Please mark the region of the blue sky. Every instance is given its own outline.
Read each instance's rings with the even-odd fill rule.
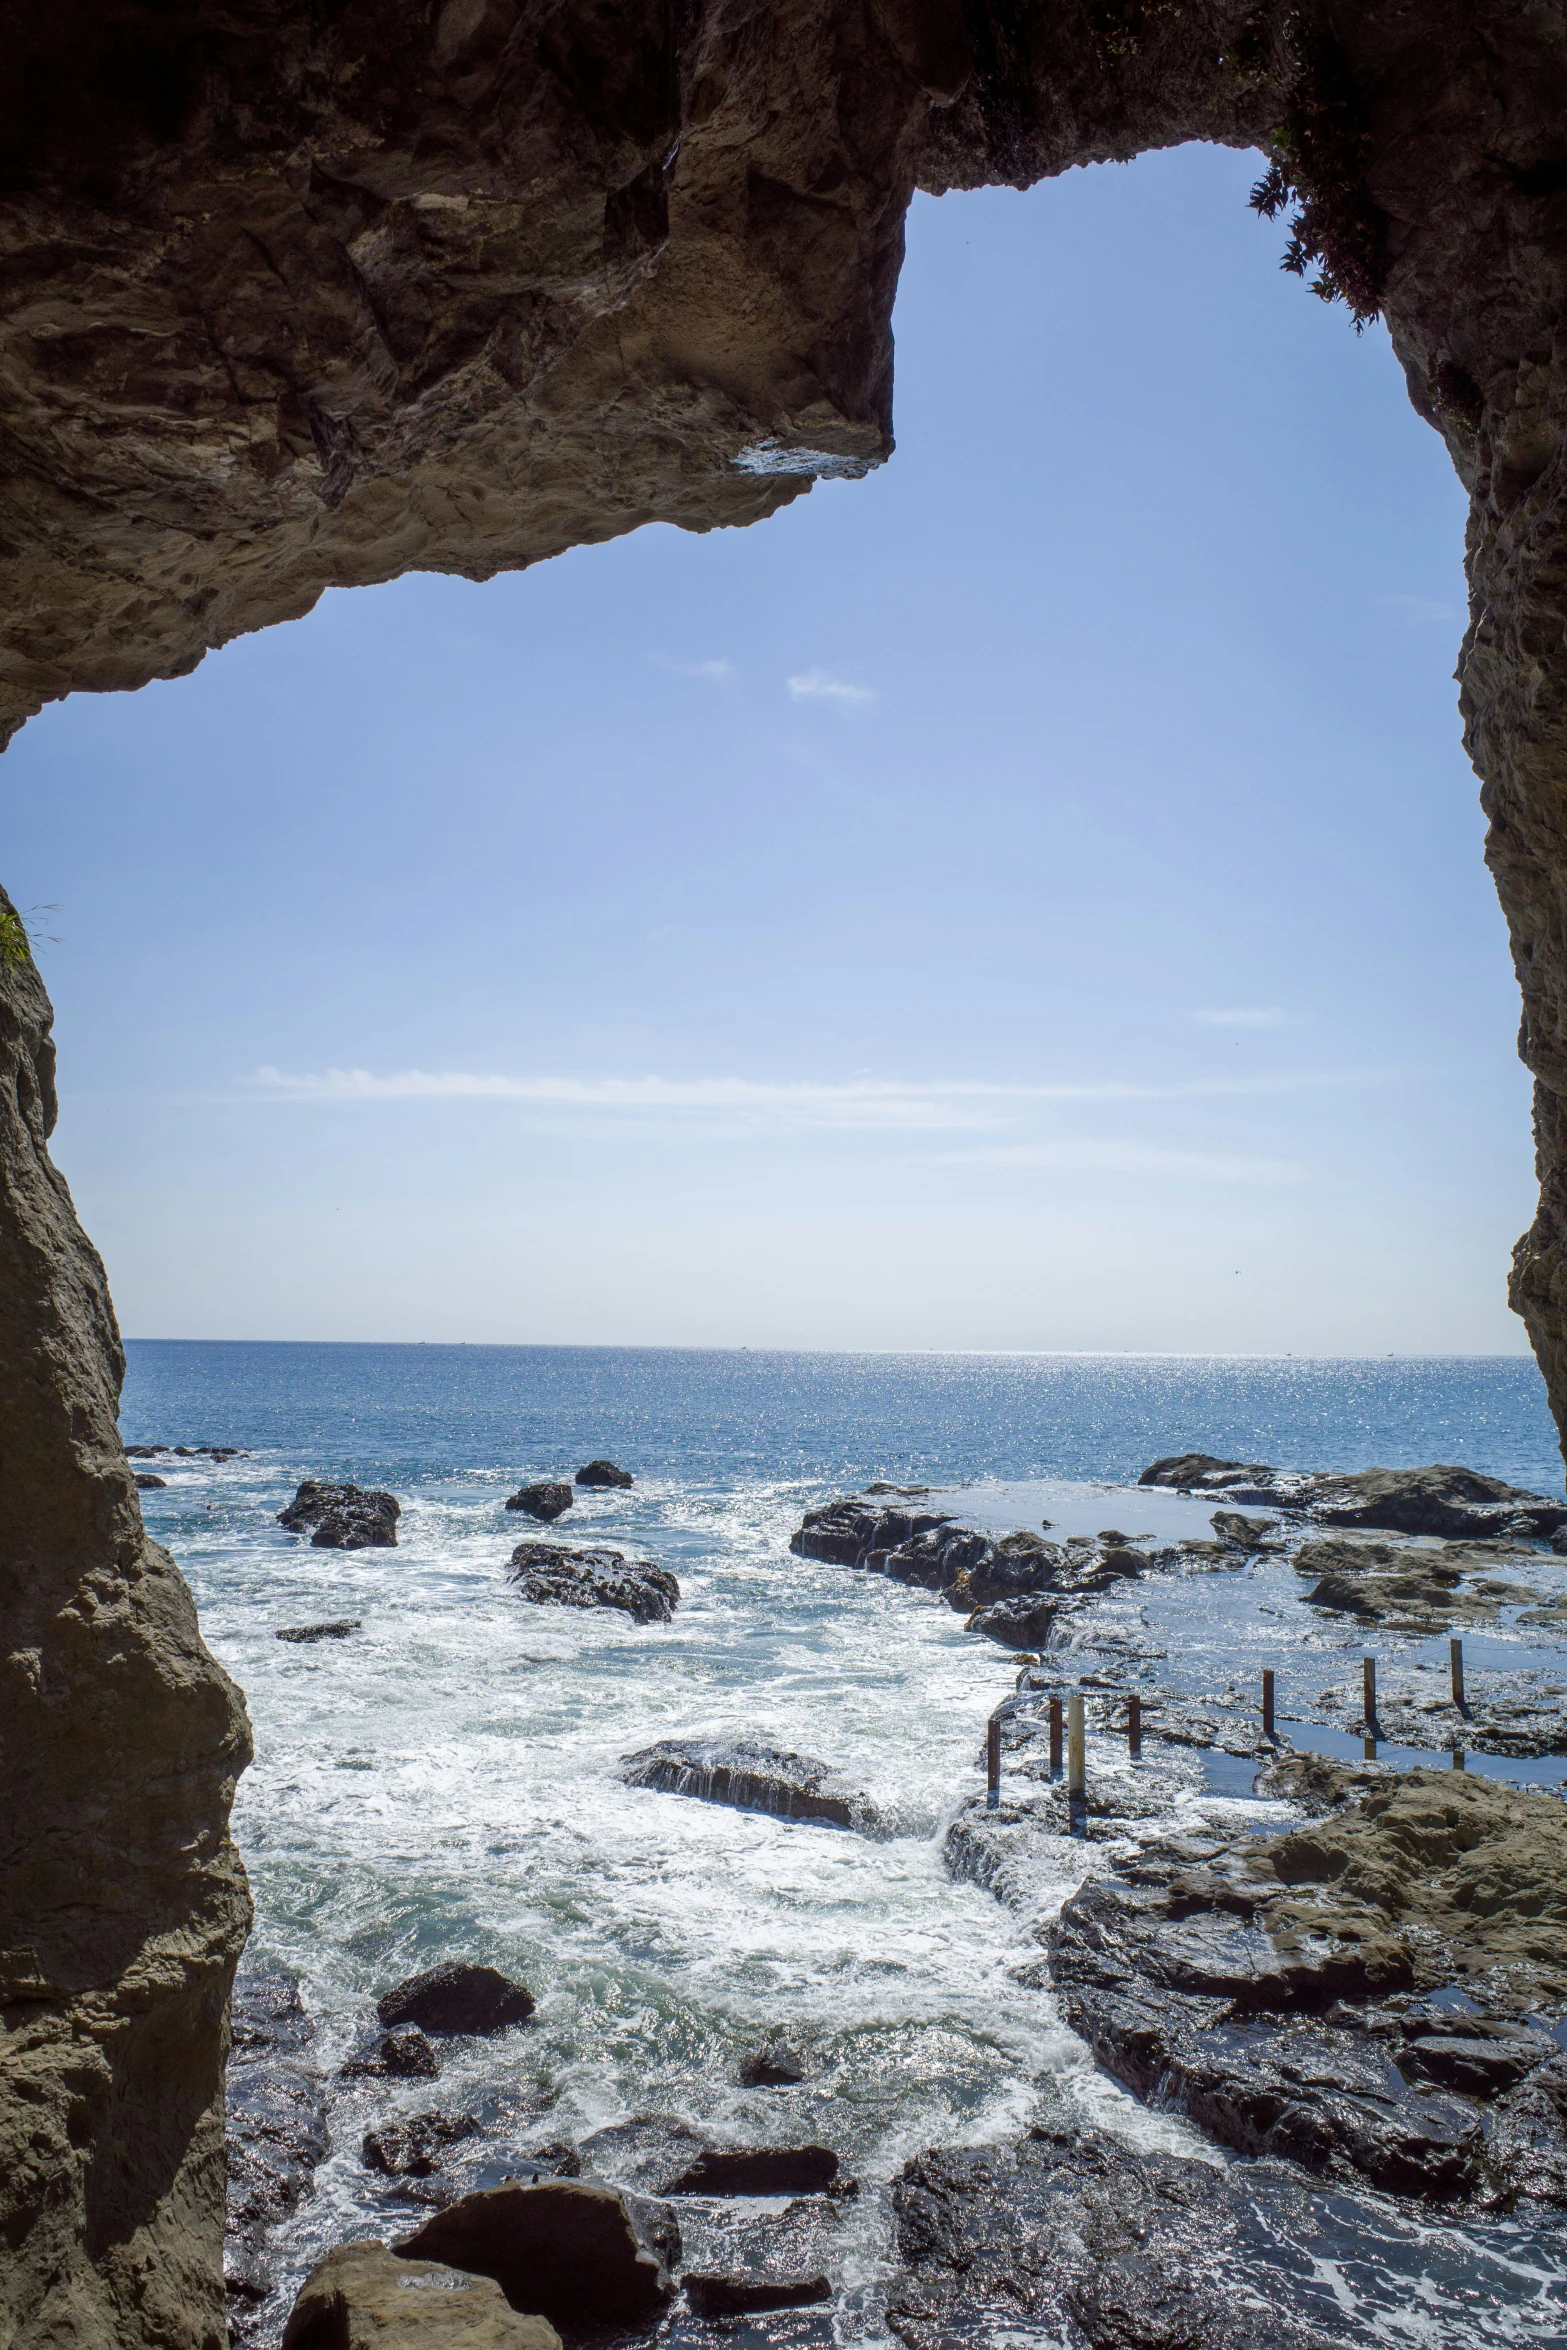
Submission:
[[[1518,1009],[1450,679],[1463,626],[1462,497],[1439,441],[1412,413],[1390,347],[1278,271],[1279,235],[1245,206],[1257,159],[1191,148],[1012,192],[916,201],[897,316],[897,455],[865,483],[824,485],[757,529],[693,537],[661,526],[486,586],[428,577],[324,599],[309,619],[233,645],[185,681],[55,707],[28,727],[0,767],[11,895],[39,917],[63,1060],[59,1154],[133,1335],[1328,1352],[1523,1350],[1503,1295],[1507,1251],[1533,1210],[1527,1084],[1513,1054]]]

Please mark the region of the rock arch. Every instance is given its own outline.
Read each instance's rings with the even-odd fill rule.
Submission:
[[[1271,149],[1300,207],[1301,235],[1356,302],[1385,311],[1416,409],[1442,434],[1471,498],[1462,705],[1524,999],[1521,1052],[1536,1077],[1541,1209],[1515,1256],[1513,1292],[1567,1429],[1567,677],[1563,427],[1567,406],[1567,31],[1545,0],[1059,0],[194,0],[175,11],[150,0],[10,0],[0,125],[1,733],[56,696],[185,674],[212,645],[307,610],[322,590],[430,567],[480,578],[659,519],[701,530],[763,517],[825,473],[860,473],[891,450],[891,309],[911,192],[1011,184],[1193,138]],[[45,1151],[54,1098],[47,1000],[0,900],[0,1605],[3,1609],[0,2182],[0,2324],[19,2349],[218,2350],[224,2004],[247,1913],[225,1821],[247,1747],[242,1702],[205,1651],[174,1564],[145,1538],[115,1427],[121,1356],[103,1273]]]

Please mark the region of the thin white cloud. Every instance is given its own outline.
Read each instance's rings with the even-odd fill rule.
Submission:
[[[657,655],[649,656],[655,665],[670,673],[704,682],[723,684],[734,682],[739,675],[735,665],[723,658],[681,662],[669,660]]]
[[[942,1163],[951,1165],[1035,1168],[1194,1178],[1219,1182],[1276,1185],[1306,1181],[1306,1170],[1294,1162],[1221,1153],[1193,1152],[1148,1145],[1080,1140],[980,1147],[940,1154]]]
[[[358,1068],[295,1073],[263,1066],[246,1082],[260,1097],[279,1102],[329,1104],[480,1101],[601,1114],[687,1114],[766,1124],[932,1133],[1004,1124],[1035,1104],[1084,1101],[1135,1102],[1278,1095],[1359,1082],[1358,1076],[1334,1074],[1211,1078],[1148,1085],[1114,1080],[1079,1083],[1035,1084],[965,1080],[908,1081],[865,1076],[834,1082],[708,1078],[673,1080],[657,1076],[580,1078],[411,1069],[382,1075]]]
[[[1374,600],[1380,607],[1399,613],[1411,624],[1449,622],[1457,618],[1458,614],[1451,604],[1407,593],[1392,593],[1379,596]]]
[[[844,706],[869,704],[878,698],[874,689],[846,682],[819,667],[787,678],[787,690],[793,700],[829,703]]]
[[[1260,1030],[1277,1028],[1285,1024],[1288,1015],[1280,1007],[1252,1007],[1248,1008],[1204,1008],[1194,1011],[1191,1016],[1198,1023],[1218,1027]]]

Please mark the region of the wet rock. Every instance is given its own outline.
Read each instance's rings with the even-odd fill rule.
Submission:
[[[1177,2108],[1239,2153],[1287,2158],[1316,2172],[1435,2202],[1520,2192],[1489,2138],[1489,2108],[1514,2096],[1559,2053],[1553,2039],[1520,2018],[1534,2003],[1567,2003],[1567,1844],[1559,1802],[1451,1773],[1349,1774],[1289,1757],[1268,1774],[1273,1786],[1300,1784],[1321,1815],[1277,1838],[1243,1837],[1194,1854],[1188,1845],[1145,1845],[1118,1875],[1088,1882],[1065,1903],[1047,1941],[1063,2014],[1112,2073],[1145,2099]],[[1555,2160],[1546,2107],[1534,2100],[1523,2159],[1541,2176]]]
[[[896,1496],[902,1498],[914,1498],[927,1496],[933,1489],[926,1485],[910,1486],[900,1486],[881,1480],[870,1483],[864,1489],[868,1496]]]
[[[311,2271],[295,2302],[282,2338],[283,2350],[561,2350],[559,2336],[544,2318],[515,2312],[494,2280],[440,2264],[397,2257],[380,2242],[366,2241],[337,2247]]]
[[[138,1472],[133,1479],[138,1490],[167,1490],[168,1480],[155,1474]]]
[[[422,2031],[412,2025],[383,2034],[369,2053],[349,2059],[341,2069],[344,2078],[437,2078],[440,2070],[437,2052]]]
[[[450,1961],[404,1981],[381,1996],[377,2004],[378,2019],[388,2028],[412,2024],[438,2036],[490,2035],[529,2019],[536,2005],[530,1991],[490,1966]]]
[[[247,2340],[254,2317],[272,2293],[275,2278],[269,2236],[313,2191],[313,2173],[329,2150],[323,2085],[312,2055],[314,2028],[301,2003],[296,1979],[282,1968],[259,1963],[241,1968],[232,1999],[232,2042],[226,2081],[228,2175],[225,2262],[234,2339]]]
[[[658,2191],[672,2195],[731,2196],[809,2195],[831,2192],[840,2177],[838,2155],[820,2145],[729,2149],[707,2148]]]
[[[1036,1650],[1047,1644],[1060,1607],[1059,1600],[1030,1595],[999,1602],[976,1611],[969,1620],[969,1628],[1015,1651]]]
[[[576,1471],[575,1482],[577,1486],[589,1488],[631,1488],[635,1481],[632,1474],[606,1459],[595,1459]]]
[[[1029,2339],[1082,2345],[1082,2350],[1322,2350],[1342,2336],[1318,2334],[1288,2268],[1268,2256],[1278,2240],[1299,2238],[1309,2224],[1308,2200],[1285,2179],[1139,2151],[1090,2130],[1038,2128],[1014,2145],[928,2151],[907,2165],[892,2188],[900,2269],[888,2290],[887,2323],[911,2350],[940,2350],[1026,2328]]]
[[[883,1818],[867,1796],[852,1787],[831,1764],[753,1741],[672,1739],[623,1758],[619,1772],[626,1785],[679,1794],[791,1820],[817,1822],[872,1835],[884,1832]]]
[[[370,1547],[396,1547],[400,1505],[390,1493],[361,1489],[353,1484],[332,1484],[316,1480],[301,1481],[293,1502],[277,1514],[278,1522],[290,1531],[301,1533],[312,1529],[312,1546],[354,1550]]]
[[[441,2171],[444,2151],[477,2135],[480,2125],[474,2115],[431,2110],[367,2133],[362,2142],[362,2158],[367,2167],[393,2178],[427,2178]]]
[[[1296,1571],[1315,1580],[1307,1604],[1413,1631],[1441,1631],[1456,1625],[1494,1621],[1503,1604],[1522,1604],[1542,1596],[1533,1587],[1519,1585],[1495,1574],[1499,1563],[1529,1564],[1528,1555],[1498,1544],[1444,1543],[1439,1549],[1338,1537],[1305,1542],[1293,1561]]]
[[[311,1644],[326,1639],[343,1639],[361,1628],[361,1619],[341,1619],[311,1625],[281,1628],[276,1630],[274,1637],[283,1642],[299,1644]]]
[[[764,2271],[741,2270],[716,2273],[687,2271],[682,2280],[689,2302],[700,2317],[713,2319],[816,2304],[831,2300],[832,2288],[825,2274],[796,2278],[772,2275]]]
[[[435,2260],[496,2281],[512,2309],[540,2314],[567,2333],[653,2324],[674,2290],[664,2269],[640,2238],[625,2200],[610,2188],[582,2181],[552,2180],[525,2186],[510,2184],[463,2197],[432,2218],[395,2248],[401,2258]]]
[[[953,1523],[949,1515],[932,1512],[889,1511],[857,1498],[849,1498],[806,1513],[801,1528],[790,1538],[790,1550],[801,1557],[846,1565],[863,1565],[873,1549],[891,1550],[926,1532]]]
[[[621,2188],[657,2198],[669,2192],[669,2182],[685,2173],[709,2147],[709,2138],[676,2116],[648,2112],[603,2127],[581,2140],[579,2151],[583,2167],[592,2175],[606,2179]]]
[[[552,1523],[573,1506],[574,1497],[571,1485],[560,1481],[541,1481],[524,1485],[507,1499],[504,1506],[507,1510],[524,1513],[543,1523]]]
[[[809,2076],[803,2059],[779,2032],[769,2036],[742,2061],[737,2077],[740,2086],[750,2088],[798,2085]]]
[[[1437,1536],[1548,1535],[1567,1524],[1567,1506],[1463,1467],[1439,1464],[1412,1470],[1373,1469],[1350,1476],[1312,1479],[1302,1493],[1307,1506],[1322,1523]]]
[[[208,1445],[188,1446],[129,1444],[122,1447],[128,1459],[144,1459],[169,1457],[188,1458],[207,1458],[217,1461],[238,1457],[251,1457],[248,1452],[242,1452],[240,1448]]]
[[[1226,1544],[1247,1552],[1259,1552],[1280,1547],[1277,1521],[1232,1511],[1214,1511],[1211,1521],[1216,1535]]]
[[[1261,1464],[1247,1464],[1198,1453],[1164,1457],[1153,1463],[1140,1474],[1137,1484],[1183,1491],[1226,1491],[1238,1485],[1252,1485],[1273,1477],[1273,1469]]]
[[[678,1580],[667,1570],[644,1560],[627,1564],[623,1553],[609,1549],[575,1550],[534,1542],[523,1542],[511,1553],[512,1580],[518,1584],[522,1598],[534,1604],[618,1610],[645,1624],[670,1621],[681,1596]]]
[[[550,2140],[522,2151],[519,2160],[537,2175],[570,2178],[580,2177],[583,2166],[580,2150],[568,2140]]]

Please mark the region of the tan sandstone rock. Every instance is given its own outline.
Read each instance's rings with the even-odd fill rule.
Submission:
[[[496,2282],[437,2263],[399,2259],[378,2241],[363,2241],[336,2248],[309,2275],[297,2298],[283,2334],[283,2350],[561,2350],[559,2337],[544,2318],[513,2312]]]

